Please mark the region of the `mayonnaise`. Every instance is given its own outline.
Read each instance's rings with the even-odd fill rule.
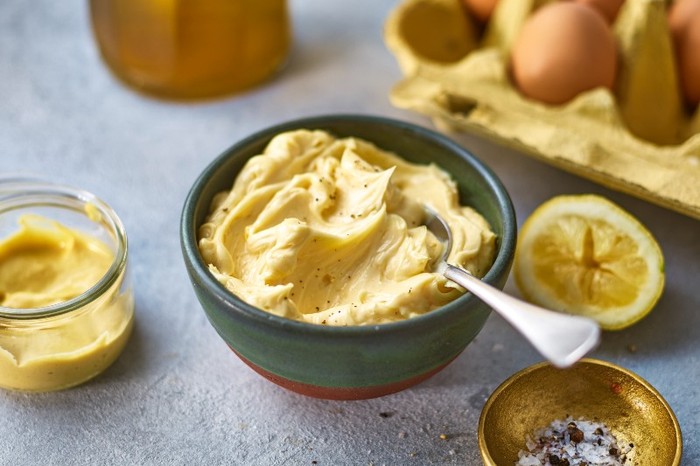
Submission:
[[[239,174],[231,190],[215,195],[209,215],[199,231],[199,248],[213,275],[233,293],[254,306],[282,317],[319,324],[334,325],[366,325],[397,321],[426,313],[460,296],[465,291],[432,270],[444,246],[422,225],[424,214],[423,205],[429,205],[447,220],[453,232],[453,247],[448,260],[481,277],[492,264],[495,251],[495,236],[485,219],[470,207],[460,206],[456,185],[445,172],[433,165],[425,166],[410,163],[365,141],[356,138],[338,139],[323,131],[298,130],[276,136],[261,155],[252,158]]]
[[[133,299],[131,290],[125,282],[125,265],[114,267],[116,253],[100,239],[40,216],[25,214],[19,217],[19,230],[0,240],[0,386],[12,389],[32,391],[56,390],[78,384],[100,373],[118,357],[125,345],[133,325]]]
[[[67,228],[56,222],[34,215],[24,215],[19,220],[20,228],[16,233],[0,242],[0,306],[23,309],[48,306],[73,299],[93,286],[108,270],[114,258],[112,251],[102,242],[85,234]]]

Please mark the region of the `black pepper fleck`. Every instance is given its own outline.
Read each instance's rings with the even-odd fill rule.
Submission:
[[[577,427],[573,427],[572,429],[571,425],[568,429],[571,441],[577,444],[583,441],[584,437],[584,433],[579,429]]]

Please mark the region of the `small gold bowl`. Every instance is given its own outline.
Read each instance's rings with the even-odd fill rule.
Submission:
[[[478,430],[479,447],[485,466],[514,465],[518,459],[518,452],[526,449],[526,438],[537,430],[547,426],[555,419],[564,419],[569,415],[576,419],[581,418],[604,423],[616,437],[619,445],[634,444],[629,456],[633,464],[680,465],[682,450],[681,430],[675,415],[666,401],[649,383],[630,371],[610,363],[593,359],[583,359],[570,369],[562,370],[545,363],[533,365],[513,375],[499,386],[486,402],[481,414]]]

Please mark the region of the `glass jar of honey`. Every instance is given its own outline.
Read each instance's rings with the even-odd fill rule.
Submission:
[[[291,33],[286,0],[90,0],[90,11],[93,30],[101,55],[114,74],[133,87],[150,94],[166,98],[193,99],[219,96],[240,91],[264,80],[281,67],[285,61],[291,44]]]

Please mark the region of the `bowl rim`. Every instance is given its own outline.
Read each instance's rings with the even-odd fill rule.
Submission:
[[[330,126],[337,123],[367,123],[394,127],[417,135],[458,154],[487,182],[495,196],[502,217],[503,231],[498,239],[499,245],[497,256],[483,280],[492,285],[510,265],[513,259],[517,234],[517,225],[513,204],[504,186],[493,170],[468,150],[452,140],[436,131],[411,123],[386,117],[363,114],[327,114],[300,118],[276,124],[259,130],[235,143],[213,159],[197,177],[186,197],[181,215],[180,230],[181,247],[185,260],[191,271],[212,293],[215,299],[224,304],[234,301],[238,309],[233,310],[251,320],[260,324],[293,331],[301,335],[327,336],[333,334],[333,338],[346,337],[350,338],[366,334],[385,334],[399,332],[406,328],[419,328],[427,326],[432,320],[460,311],[460,308],[478,300],[474,295],[468,292],[447,304],[428,313],[400,321],[371,325],[337,326],[325,326],[284,318],[264,311],[247,303],[233,294],[210,273],[199,252],[197,244],[197,233],[198,225],[194,225],[196,206],[200,196],[210,179],[232,154],[251,145],[256,145],[266,138],[267,142],[279,133],[296,129],[313,129],[318,126]],[[224,308],[231,313],[232,307],[227,304]]]
[[[483,462],[487,466],[498,466],[491,456],[484,434],[486,419],[493,405],[502,393],[510,388],[513,383],[537,371],[553,366],[548,361],[542,361],[518,371],[507,378],[492,392],[481,411],[477,431],[478,443]],[[654,396],[666,410],[672,422],[677,443],[673,462],[670,466],[680,466],[682,455],[682,433],[679,422],[670,405],[655,387],[643,378],[630,370],[611,362],[593,358],[583,358],[576,364],[585,364],[604,367],[620,373],[631,378]]]

